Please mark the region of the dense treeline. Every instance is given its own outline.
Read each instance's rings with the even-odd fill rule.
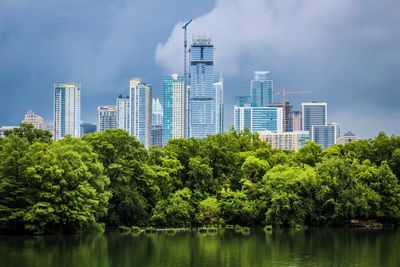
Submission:
[[[287,227],[305,226],[346,225],[350,219],[376,219],[383,223],[397,225],[400,221],[400,136],[389,137],[382,132],[374,139],[356,141],[345,145],[337,145],[323,151],[320,146],[310,142],[298,152],[274,150],[266,143],[259,140],[257,134],[229,132],[208,137],[204,139],[173,139],[163,148],[152,147],[148,151],[133,137],[121,130],[109,130],[103,133],[93,133],[78,139],[67,137],[59,141],[52,141],[50,133],[35,129],[30,125],[21,125],[20,129],[10,130],[5,138],[0,139],[0,230],[10,232],[27,232],[38,233],[83,231],[102,225],[113,226],[196,226],[218,224],[237,224],[249,226],[268,225]]]

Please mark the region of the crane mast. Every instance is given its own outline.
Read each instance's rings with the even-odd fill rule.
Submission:
[[[189,74],[187,70],[187,55],[189,51],[188,52],[187,45],[187,28],[192,21],[192,19],[190,19],[190,20],[186,22],[184,26],[182,28],[184,31],[184,95],[185,93],[184,101],[185,99],[184,107],[185,111],[184,118],[184,130],[185,130],[184,134],[187,139],[189,136],[189,127],[190,123],[189,116],[190,118],[189,109],[189,99],[190,92],[188,82],[188,74]]]

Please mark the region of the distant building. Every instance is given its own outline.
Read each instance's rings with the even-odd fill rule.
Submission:
[[[122,129],[128,132],[129,132],[129,126],[130,106],[129,108],[130,101],[129,96],[123,97],[121,94],[116,100],[116,107],[117,125],[117,129]]]
[[[99,132],[103,132],[108,129],[116,129],[117,127],[117,116],[116,107],[114,106],[99,106],[98,109],[98,120],[97,129]]]
[[[322,146],[323,149],[326,149],[336,144],[336,140],[340,131],[339,126],[336,124],[330,124],[328,125],[314,125],[312,126],[311,135],[312,141]]]
[[[162,147],[163,143],[163,126],[161,125],[152,125],[151,127],[152,145],[159,146],[157,147]]]
[[[302,131],[302,115],[300,111],[293,111],[292,114],[292,121],[293,131]]]
[[[190,50],[190,84],[189,107],[189,121],[190,125],[189,130],[189,137],[203,138],[216,132],[215,104],[215,91],[213,86],[214,70],[214,47],[210,39],[205,37],[200,37],[193,40]]]
[[[68,82],[70,83],[55,83],[54,86],[54,139],[58,140],[66,135],[70,135],[73,137],[78,138],[82,135],[80,134],[81,114],[81,83]]]
[[[249,107],[253,106],[252,103],[251,96],[237,96],[235,99],[235,105],[238,107]]]
[[[313,125],[324,126],[322,125],[327,125],[327,103],[323,102],[308,102],[306,103],[302,103],[301,105],[302,111],[301,109],[302,119],[302,127],[304,131],[310,131],[311,133],[312,127]]]
[[[260,140],[270,143],[272,148],[276,149],[289,150],[298,151],[302,147],[310,140],[310,136],[308,131],[298,131],[288,132],[276,133],[269,131],[260,131],[259,136]]]
[[[26,113],[24,118],[22,121],[22,123],[30,124],[34,126],[37,129],[45,130],[47,131],[51,131],[52,129],[51,127],[42,117],[30,110]]]
[[[97,126],[95,124],[87,123],[82,123],[81,126],[81,135],[84,136],[82,135],[93,133],[97,131]]]
[[[338,138],[336,143],[339,144],[344,144],[355,141],[360,140],[360,138],[358,137],[353,133],[349,131],[344,134],[344,135],[339,138]]]
[[[129,123],[130,134],[136,138],[139,141],[147,148],[151,146],[151,131],[152,109],[152,89],[151,85],[147,85],[146,83],[142,83],[139,78],[132,78],[130,81],[130,101],[129,105],[130,109],[130,125]]]
[[[281,103],[276,103],[268,105],[266,106],[271,107],[277,107],[282,108],[283,112],[283,132],[292,132],[293,130],[293,117],[292,119],[293,105],[289,103],[291,102],[286,102],[285,104]]]
[[[19,128],[19,126],[0,126],[0,138],[6,137],[5,136],[5,132],[8,130],[12,130],[16,128]]]
[[[224,83],[222,77],[220,77],[218,82],[217,82],[213,84],[214,88],[215,96],[214,95],[215,103],[215,120],[216,128],[215,126],[216,131],[215,132],[216,134],[221,133],[223,132],[224,124],[224,104],[223,97],[224,87]]]
[[[152,125],[163,125],[163,108],[160,102],[159,98],[153,98],[152,101]]]
[[[163,81],[163,138],[162,142],[165,146],[171,138],[185,138],[185,102],[184,77],[177,74],[173,74],[164,77]]]
[[[255,71],[254,74],[254,78],[255,79],[251,80],[250,87],[250,93],[252,101],[253,104],[257,107],[264,107],[273,103],[273,80],[268,77],[269,71]]]
[[[270,107],[240,107],[234,106],[234,128],[239,132],[240,132],[247,128],[252,132],[259,132],[268,130],[277,133],[283,132],[283,115],[282,108]]]

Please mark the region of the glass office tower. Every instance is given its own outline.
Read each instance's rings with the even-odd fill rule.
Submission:
[[[304,131],[311,131],[312,125],[316,125],[320,126],[327,125],[327,103],[323,102],[308,102],[306,103],[302,103],[301,105],[302,123],[302,127]]]
[[[214,64],[213,54],[214,48],[210,38],[201,37],[194,40],[191,46],[190,55],[190,84],[189,107],[189,137],[202,138],[208,135],[215,134],[216,130],[215,105],[215,96],[213,84]]]
[[[267,130],[272,132],[277,133],[283,132],[283,113],[282,108],[270,107],[241,107],[235,106],[234,111],[234,127],[236,131],[240,132],[247,128],[253,133]]]
[[[264,107],[273,103],[273,80],[268,77],[269,71],[255,71],[254,74],[254,78],[250,83],[250,93],[253,105],[257,107]]]

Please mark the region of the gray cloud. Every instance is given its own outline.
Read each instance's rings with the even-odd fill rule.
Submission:
[[[400,118],[400,107],[397,102],[400,96],[399,86],[400,80],[400,33],[397,28],[400,23],[400,2],[388,0],[382,1],[340,0],[336,1],[306,0],[289,1],[259,0],[244,1],[234,0],[218,0],[213,10],[206,14],[195,18],[190,27],[189,36],[204,34],[212,36],[216,48],[215,55],[216,73],[223,73],[226,81],[225,92],[226,114],[232,114],[234,96],[248,94],[248,85],[254,69],[270,69],[278,89],[284,87],[290,90],[313,90],[312,95],[292,96],[291,100],[297,105],[304,100],[323,100],[328,102],[330,120],[338,121],[344,130],[351,130],[363,136],[372,136],[381,130],[400,135],[400,128],[396,123]],[[158,44],[155,54],[156,62],[168,72],[182,70],[182,31],[181,22],[176,24],[166,42]],[[227,117],[228,123],[232,123],[232,117]]]

